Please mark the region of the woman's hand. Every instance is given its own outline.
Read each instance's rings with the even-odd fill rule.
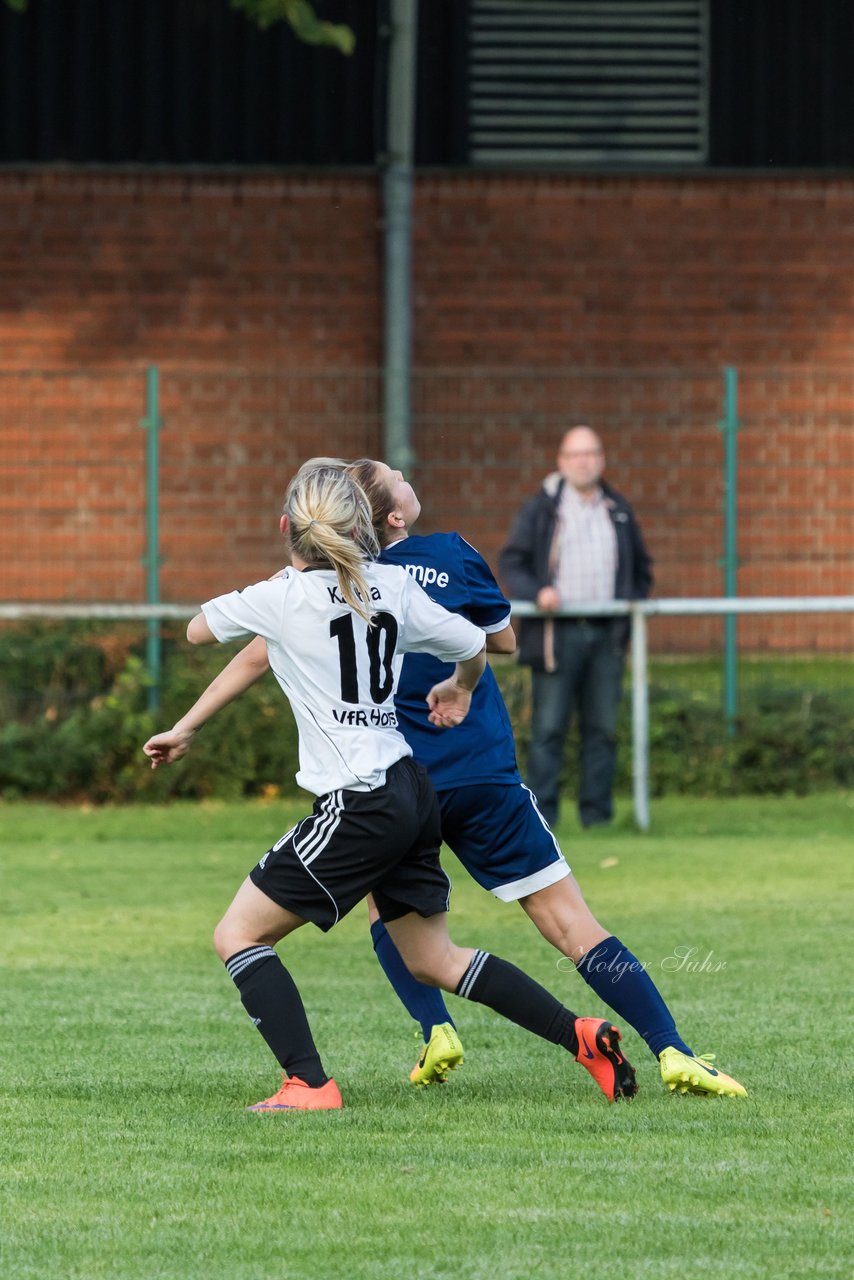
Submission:
[[[429,692],[426,699],[429,709],[428,720],[436,727],[444,728],[453,727],[461,723],[469,711],[471,703],[472,691],[459,685],[453,677],[449,678],[435,685]]]
[[[152,736],[143,746],[143,751],[151,760],[151,768],[155,769],[160,765],[171,764],[185,755],[189,750],[194,733],[193,729],[183,729],[176,727],[169,731]]]

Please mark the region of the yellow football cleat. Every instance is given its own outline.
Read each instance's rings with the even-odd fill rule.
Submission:
[[[418,1062],[410,1073],[410,1081],[419,1086],[446,1082],[449,1072],[464,1062],[463,1047],[455,1029],[449,1022],[432,1027],[429,1041],[423,1048]]]
[[[677,1090],[682,1094],[686,1093],[735,1097],[747,1097],[747,1091],[740,1083],[713,1066],[714,1055],[690,1056],[670,1046],[662,1052],[659,1059],[661,1079],[671,1091]]]

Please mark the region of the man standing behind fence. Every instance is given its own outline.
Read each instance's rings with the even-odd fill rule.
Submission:
[[[584,602],[647,598],[652,584],[651,559],[629,502],[601,479],[606,461],[600,439],[590,427],[578,425],[564,435],[557,458],[558,471],[547,476],[540,491],[520,509],[500,558],[500,571],[509,596],[534,602],[546,614]],[[557,823],[564,744],[573,714],[577,709],[580,735],[579,815],[584,827],[611,822],[616,761],[616,728],[625,656],[630,628],[627,617],[588,617],[522,619],[519,642],[519,660],[532,667],[532,726],[526,778],[549,825]]]

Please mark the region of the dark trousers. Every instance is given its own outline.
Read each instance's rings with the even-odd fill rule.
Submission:
[[[584,826],[610,821],[613,816],[613,784],[616,765],[616,729],[624,666],[624,649],[614,641],[612,622],[555,620],[556,672],[533,672],[532,732],[528,758],[527,781],[548,824],[554,825],[558,819],[560,779],[566,738],[574,712],[578,715],[580,739],[580,783],[578,801],[580,819]]]

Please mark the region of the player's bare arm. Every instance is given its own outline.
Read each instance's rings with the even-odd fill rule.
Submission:
[[[187,640],[192,644],[199,645],[216,643],[216,638],[210,628],[204,613],[200,612],[192,618],[187,629]]]
[[[486,648],[488,653],[509,654],[515,653],[517,646],[516,636],[512,625],[508,624],[507,626],[498,631],[487,634]]]
[[[269,663],[265,640],[257,636],[238,653],[224,669],[213,680],[190,710],[168,731],[152,736],[142,748],[151,761],[151,766],[154,770],[160,765],[173,763],[184,756],[190,747],[194,733],[217,712],[244,692],[268,671]],[[199,613],[198,618],[204,619],[204,615]],[[191,627],[198,620],[194,618]]]

